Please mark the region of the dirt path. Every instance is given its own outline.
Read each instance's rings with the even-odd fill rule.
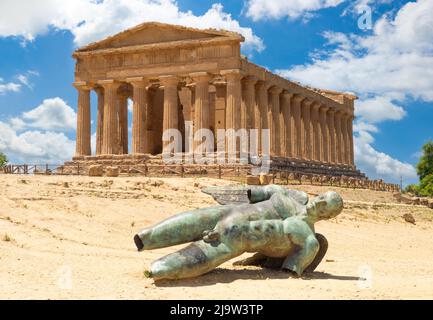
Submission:
[[[196,279],[162,283],[157,286],[151,280],[144,277],[143,272],[151,261],[174,250],[173,248],[137,253],[132,238],[137,230],[180,211],[209,206],[215,203],[210,197],[199,192],[202,186],[231,184],[222,180],[206,179],[88,178],[84,177],[14,176],[0,175],[0,298],[35,299],[91,298],[104,299],[121,298],[144,299],[253,299],[392,298],[433,298],[433,210],[419,206],[396,205],[390,193],[309,186],[295,186],[313,195],[329,189],[338,190],[346,201],[344,212],[337,220],[319,223],[316,229],[328,238],[330,246],[326,259],[311,276],[302,279],[290,278],[284,273],[251,267],[234,267],[230,261],[213,272]],[[405,213],[412,213],[417,221],[416,225],[406,223],[401,217]]]

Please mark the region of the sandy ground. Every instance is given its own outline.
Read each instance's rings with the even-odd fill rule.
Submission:
[[[210,197],[200,192],[201,187],[209,185],[224,185],[232,182],[212,179],[175,178],[157,179],[123,177],[114,179],[104,178],[0,175],[0,299],[254,299],[359,299],[412,298],[433,299],[433,210],[423,207],[396,204],[391,194],[366,190],[354,190],[308,186],[295,186],[315,195],[329,188],[340,192],[345,200],[345,209],[338,219],[317,223],[317,231],[326,235],[330,244],[326,258],[314,273],[302,278],[290,278],[286,273],[251,267],[234,267],[230,261],[208,274],[195,279],[155,284],[142,273],[151,261],[176,249],[172,248],[136,253],[132,237],[140,229],[178,212],[216,204]],[[405,222],[401,216],[411,212],[417,221],[415,226]]]

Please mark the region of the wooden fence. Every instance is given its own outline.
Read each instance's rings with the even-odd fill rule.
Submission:
[[[151,164],[140,164],[138,165],[118,165],[121,176],[169,177],[171,176],[182,177],[208,177],[222,179],[229,179],[241,182],[245,182],[245,177],[251,173],[251,167],[243,165],[193,165],[175,164],[171,165]],[[305,184],[325,186],[334,186],[357,189],[369,189],[379,191],[383,191],[400,192],[400,186],[393,184],[389,184],[385,183],[381,180],[369,180],[365,178],[358,178],[343,176],[334,176],[284,170],[274,170],[270,172],[273,184],[290,185],[298,185]],[[49,164],[41,165],[13,165],[11,164],[4,167],[4,174],[11,174],[56,175],[88,175],[88,166],[84,166],[79,164],[66,166]]]

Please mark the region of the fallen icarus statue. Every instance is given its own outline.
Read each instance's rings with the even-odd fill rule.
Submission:
[[[244,253],[256,253],[252,257],[237,263],[237,265],[253,265],[281,269],[295,273],[300,276],[305,272],[311,272],[319,265],[327,250],[329,244],[323,235],[315,233],[314,225],[317,221],[330,219],[340,214],[343,208],[343,199],[335,192],[329,192],[309,200],[307,194],[301,191],[291,190],[275,185],[266,186],[246,186],[214,187],[202,190],[214,197],[222,205],[185,212],[169,218],[152,227],[140,231],[133,239],[139,251],[161,248],[186,243],[193,242],[188,246],[153,262],[148,273],[154,280],[169,279],[183,279],[202,275],[214,269],[223,263]]]

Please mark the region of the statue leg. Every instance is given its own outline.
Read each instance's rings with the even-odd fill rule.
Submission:
[[[280,269],[285,259],[286,258],[277,258],[267,257],[261,253],[257,253],[251,257],[240,261],[235,262],[234,265],[247,266],[259,266],[264,268],[275,269]],[[321,234],[316,233],[316,237],[320,244],[320,248],[312,263],[305,269],[304,273],[310,273],[314,271],[321,262],[326,254],[328,247],[328,242],[326,238]]]
[[[217,223],[225,214],[229,213],[232,208],[231,206],[216,206],[214,207],[199,209],[182,213],[169,218],[161,222],[154,226],[141,230],[134,238],[138,251],[156,249],[180,244],[198,240],[201,239],[204,231],[213,229]]]
[[[197,241],[182,249],[157,260],[152,263],[149,276],[156,280],[169,279],[181,279],[195,277],[202,275],[211,271],[224,262],[229,260],[243,253],[233,249],[220,242],[216,243],[207,243],[203,241]]]
[[[310,273],[314,271],[321,262],[326,254],[326,253],[328,249],[328,242],[326,238],[321,234],[316,233],[315,235],[317,240],[319,241],[320,247],[319,251],[316,255],[314,259],[310,264],[304,271],[304,273]]]

